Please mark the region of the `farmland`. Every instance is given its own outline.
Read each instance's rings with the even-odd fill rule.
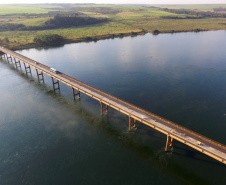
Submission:
[[[39,46],[34,41],[35,38],[45,35],[57,34],[61,36],[65,39],[65,43],[97,40],[107,38],[121,37],[130,35],[134,36],[138,34],[153,33],[156,29],[160,33],[168,33],[194,31],[221,30],[226,30],[226,18],[222,16],[222,10],[218,17],[214,17],[208,16],[200,18],[193,15],[188,18],[187,14],[180,14],[163,11],[162,8],[166,8],[170,9],[177,8],[177,9],[186,8],[190,10],[201,11],[214,11],[214,8],[226,8],[226,6],[220,5],[203,5],[181,6],[172,6],[162,7],[144,6],[114,5],[84,5],[68,4],[64,5],[60,4],[44,4],[40,5],[0,5],[0,29],[4,28],[0,33],[0,44],[13,49],[25,48]],[[80,25],[82,24],[75,25],[71,24],[66,27],[58,27],[54,26],[50,27],[46,26],[47,22],[54,20],[58,15],[65,16],[68,20],[73,16],[80,18],[84,17],[85,19],[96,20],[95,24]]]
[[[166,5],[168,6],[163,5],[159,6],[162,7],[173,9],[190,9],[205,10],[214,10],[212,9],[221,7],[226,8],[226,5],[222,4],[221,5],[217,4],[213,4],[209,5]]]

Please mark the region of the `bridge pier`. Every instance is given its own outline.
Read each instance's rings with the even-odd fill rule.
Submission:
[[[132,118],[133,117],[129,116],[129,131],[131,131],[131,130],[132,125],[135,129],[137,127],[136,123],[137,124],[136,122],[138,121],[134,119],[132,122]]]
[[[9,56],[7,55],[8,60],[10,58],[12,61],[12,58],[10,54]]]
[[[24,62],[24,66],[25,68],[26,74],[31,73],[31,69],[29,64],[28,66],[28,68]]]
[[[103,115],[103,111],[107,110],[105,111],[108,112],[108,108],[109,109],[107,104],[105,109],[103,108],[103,104],[104,103],[100,102],[101,108],[101,115]]]
[[[5,53],[4,53],[0,51],[0,55],[1,59],[2,57]]]
[[[41,81],[43,81],[44,83],[44,79],[43,72],[39,73],[37,69],[36,70],[36,71],[39,83]],[[40,77],[41,75],[41,79]]]
[[[9,59],[10,57],[12,63],[12,58],[9,54],[9,56],[6,54],[7,61],[10,62]]]
[[[6,56],[5,52],[2,56],[6,59]]]
[[[75,90],[72,86],[73,98],[75,101],[75,96],[76,98],[77,94],[80,99],[80,91],[78,89],[78,93],[75,93]]]
[[[58,80],[55,82],[53,77],[51,77],[52,79],[53,87],[54,91],[58,89],[60,90],[59,80]],[[55,86],[57,83],[58,87],[56,89]]]
[[[19,60],[17,61],[15,57],[14,60],[16,68],[19,67],[21,68],[21,65]]]
[[[21,65],[20,60],[16,61],[15,57],[14,59],[16,67],[20,67],[21,69]]]
[[[171,137],[167,135],[167,138],[165,150],[167,152],[169,150],[169,146],[171,149],[173,145],[174,138]]]

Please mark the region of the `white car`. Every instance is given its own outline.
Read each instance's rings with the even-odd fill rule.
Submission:
[[[56,74],[60,72],[59,71],[53,68],[50,68],[50,71],[56,73]]]

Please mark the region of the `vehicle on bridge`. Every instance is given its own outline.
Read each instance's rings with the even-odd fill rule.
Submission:
[[[50,71],[56,73],[56,74],[61,72],[59,72],[59,71],[53,68],[50,68]]]

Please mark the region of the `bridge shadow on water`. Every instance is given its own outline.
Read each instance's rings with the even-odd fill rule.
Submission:
[[[189,147],[178,142],[177,144],[174,144],[173,149],[173,154],[184,158],[186,159],[189,158],[193,160],[194,160],[207,163],[220,167],[225,168],[226,170],[226,166],[222,163],[219,162],[215,160],[210,158],[204,154],[201,153],[197,151],[196,150]]]
[[[139,131],[133,130],[132,132],[119,130],[118,128],[112,126],[113,124],[109,115],[112,112],[107,113],[102,117],[101,115],[97,116],[94,112],[87,109],[87,107],[82,104],[95,104],[99,103],[97,101],[91,102],[84,101],[84,103],[82,101],[82,99],[73,101],[73,98],[68,96],[62,95],[60,90],[54,91],[50,85],[44,82],[39,82],[38,79],[31,74],[26,74],[22,68],[16,68],[14,64],[5,60],[0,59],[1,63],[8,65],[12,71],[16,71],[19,72],[20,77],[24,79],[29,80],[34,87],[41,92],[46,94],[55,101],[56,101],[68,111],[74,114],[79,118],[85,120],[89,124],[110,137],[117,141],[126,148],[144,159],[151,167],[153,164],[163,171],[164,171],[174,177],[179,179],[186,184],[192,184],[207,185],[211,183],[204,179],[200,177],[195,173],[187,170],[184,166],[174,160],[175,156],[180,156],[186,159],[190,158],[190,159],[207,163],[217,166],[225,168],[225,166],[218,162],[197,157],[196,156],[199,152],[192,149],[184,145],[183,149],[180,147],[181,143],[173,146],[173,152],[165,152],[165,136],[161,134],[156,135],[157,131],[147,128],[147,126],[139,124],[137,129],[146,129],[146,133],[148,137],[157,137],[158,144],[161,146],[157,152],[149,144],[141,142],[142,135]],[[118,112],[119,117],[115,117],[119,121],[127,121],[125,124],[128,126],[128,118],[123,117],[125,116]]]

